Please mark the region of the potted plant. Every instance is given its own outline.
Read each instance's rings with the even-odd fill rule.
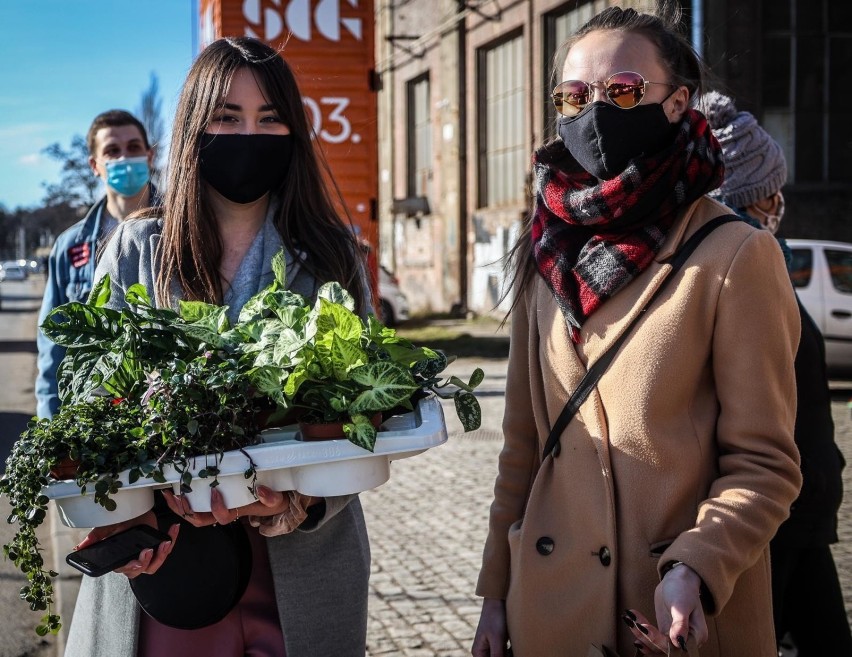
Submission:
[[[59,616],[52,613],[52,579],[57,573],[45,569],[36,533],[46,514],[48,499],[42,491],[48,483],[51,471],[65,459],[71,459],[75,464],[73,477],[83,493],[91,486],[95,502],[110,510],[117,505],[111,497],[120,489],[119,473],[128,469],[139,474],[146,466],[148,455],[139,422],[139,414],[119,401],[106,397],[97,397],[88,401],[62,406],[51,420],[34,418],[13,448],[0,483],[0,493],[6,495],[12,508],[8,521],[17,523],[17,531],[9,543],[3,546],[4,554],[27,576],[27,583],[21,590],[21,596],[33,610],[43,610],[47,612],[36,629],[39,635],[59,631]]]
[[[476,429],[481,421],[479,405],[471,391],[483,380],[482,370],[477,369],[466,384],[455,376],[442,384],[437,376],[447,367],[448,360],[442,353],[414,345],[380,323],[371,315],[365,320],[355,314],[355,300],[336,282],[324,284],[319,290],[315,303],[309,305],[302,296],[283,290],[283,279],[275,283],[246,304],[239,323],[252,327],[241,351],[254,356],[253,377],[260,390],[274,398],[282,409],[301,409],[300,424],[304,435],[312,424],[340,425],[327,433],[328,437],[345,437],[358,446],[373,452],[381,413],[400,408],[410,410],[417,393],[434,392],[443,397],[454,397],[458,414],[466,430]]]
[[[412,409],[419,395],[431,392],[455,399],[456,409],[466,429],[479,427],[479,406],[471,391],[483,380],[478,368],[466,383],[453,376],[442,384],[438,378],[448,361],[440,352],[411,344],[371,317],[358,317],[352,297],[336,282],[321,286],[314,304],[286,289],[283,253],[273,259],[274,282],[246,303],[232,327],[223,307],[199,302],[180,302],[178,310],[155,308],[141,284],[127,289],[125,309],[107,308],[111,287],[107,276],[96,285],[86,303],[71,302],[52,310],[41,327],[47,337],[68,349],[58,373],[61,409],[51,420],[34,420],[15,446],[0,484],[0,493],[8,496],[14,510],[8,521],[18,523],[18,533],[3,549],[29,579],[21,594],[33,609],[48,610],[37,632],[58,632],[60,619],[52,612],[52,572],[43,568],[35,531],[45,517],[50,469],[69,456],[78,463],[73,477],[82,494],[93,490],[95,502],[109,510],[116,508],[114,498],[125,480],[129,486],[144,477],[163,484],[169,467],[178,471],[181,491],[191,492],[193,473],[216,484],[224,453],[239,450],[249,459],[245,479],[253,478],[255,465],[243,448],[258,442],[262,415],[271,412],[279,419],[296,411],[316,422],[342,421],[342,431],[355,445],[373,451],[377,429],[370,420],[384,412]],[[206,466],[197,472],[190,464],[201,456]]]
[[[60,630],[59,616],[52,613],[52,571],[45,570],[35,531],[45,518],[48,499],[43,493],[58,465],[70,460],[73,469],[61,476],[73,479],[83,495],[91,490],[95,503],[110,511],[117,509],[114,497],[123,486],[119,474],[126,471],[129,484],[145,477],[164,483],[163,467],[172,466],[181,472],[181,490],[190,490],[189,458],[199,454],[218,454],[256,442],[258,430],[255,420],[260,396],[252,387],[239,356],[220,335],[229,329],[222,308],[198,303],[182,304],[179,312],[153,308],[143,286],[132,286],[126,294],[131,307],[118,311],[106,307],[110,290],[108,277],[99,282],[86,303],[68,303],[54,310],[41,327],[47,336],[69,349],[59,371],[60,394],[63,404],[52,420],[34,418],[13,448],[0,483],[0,494],[6,495],[13,510],[7,521],[18,523],[17,532],[3,551],[28,578],[20,594],[33,610],[48,611],[35,631],[41,635]],[[215,460],[200,476],[216,476]]]

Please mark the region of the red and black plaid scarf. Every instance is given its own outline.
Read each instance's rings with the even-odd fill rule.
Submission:
[[[680,209],[721,184],[724,174],[721,149],[702,114],[690,108],[676,129],[677,133],[672,145],[655,155],[634,159],[622,174],[612,180],[600,181],[579,166],[560,140],[552,141],[533,155],[536,197],[532,220],[533,249],[538,270],[552,291],[569,325],[573,340],[579,341],[579,329],[591,314],[650,265],[661,247]]]

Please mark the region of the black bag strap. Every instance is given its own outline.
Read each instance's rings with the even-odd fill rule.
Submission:
[[[724,215],[711,220],[698,229],[681,248],[671,261],[671,268],[670,272],[634,319],[615,342],[610,347],[588,370],[567,402],[550,432],[543,451],[542,462],[556,449],[554,457],[559,455],[559,440],[561,435],[608,367],[638,321],[652,304],[660,295],[698,246],[710,233],[723,224],[742,220],[736,215]]]

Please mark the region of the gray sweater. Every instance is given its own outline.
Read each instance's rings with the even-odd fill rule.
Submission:
[[[365,523],[359,500],[357,495],[327,498],[325,515],[311,529],[266,539],[281,625],[288,657],[363,657],[366,651],[367,606],[370,553]],[[100,578],[83,577],[67,642],[66,657],[135,657],[138,637],[140,608],[125,576],[112,573]],[[96,271],[95,281],[110,273],[112,289],[111,306],[121,308],[127,287],[137,282],[144,285],[153,300],[157,267],[155,253],[162,225],[158,219],[131,220],[120,225],[107,246]],[[271,258],[282,246],[280,236],[268,216],[246,255],[224,300],[229,307],[229,319],[235,320],[244,302],[272,281]],[[308,298],[314,298],[318,287],[317,280],[290,254],[286,254],[288,288]]]

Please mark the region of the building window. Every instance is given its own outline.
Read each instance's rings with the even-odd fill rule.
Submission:
[[[407,188],[408,196],[421,196],[430,197],[432,174],[432,128],[430,108],[430,87],[428,73],[407,83],[407,132],[408,156],[407,175],[408,181]]]
[[[478,69],[479,167],[479,206],[498,206],[523,201],[529,153],[525,137],[526,132],[524,67],[526,59],[523,47],[523,35],[517,34],[494,46],[483,49],[478,53]]]
[[[771,64],[763,67],[762,92],[763,124],[784,149],[788,165],[788,180],[798,183],[852,182],[852,107],[849,102],[849,90],[852,86],[852,14],[848,3],[838,3],[831,0],[792,0],[782,3],[771,0],[763,0],[763,17],[766,27],[763,43],[763,61]]]

